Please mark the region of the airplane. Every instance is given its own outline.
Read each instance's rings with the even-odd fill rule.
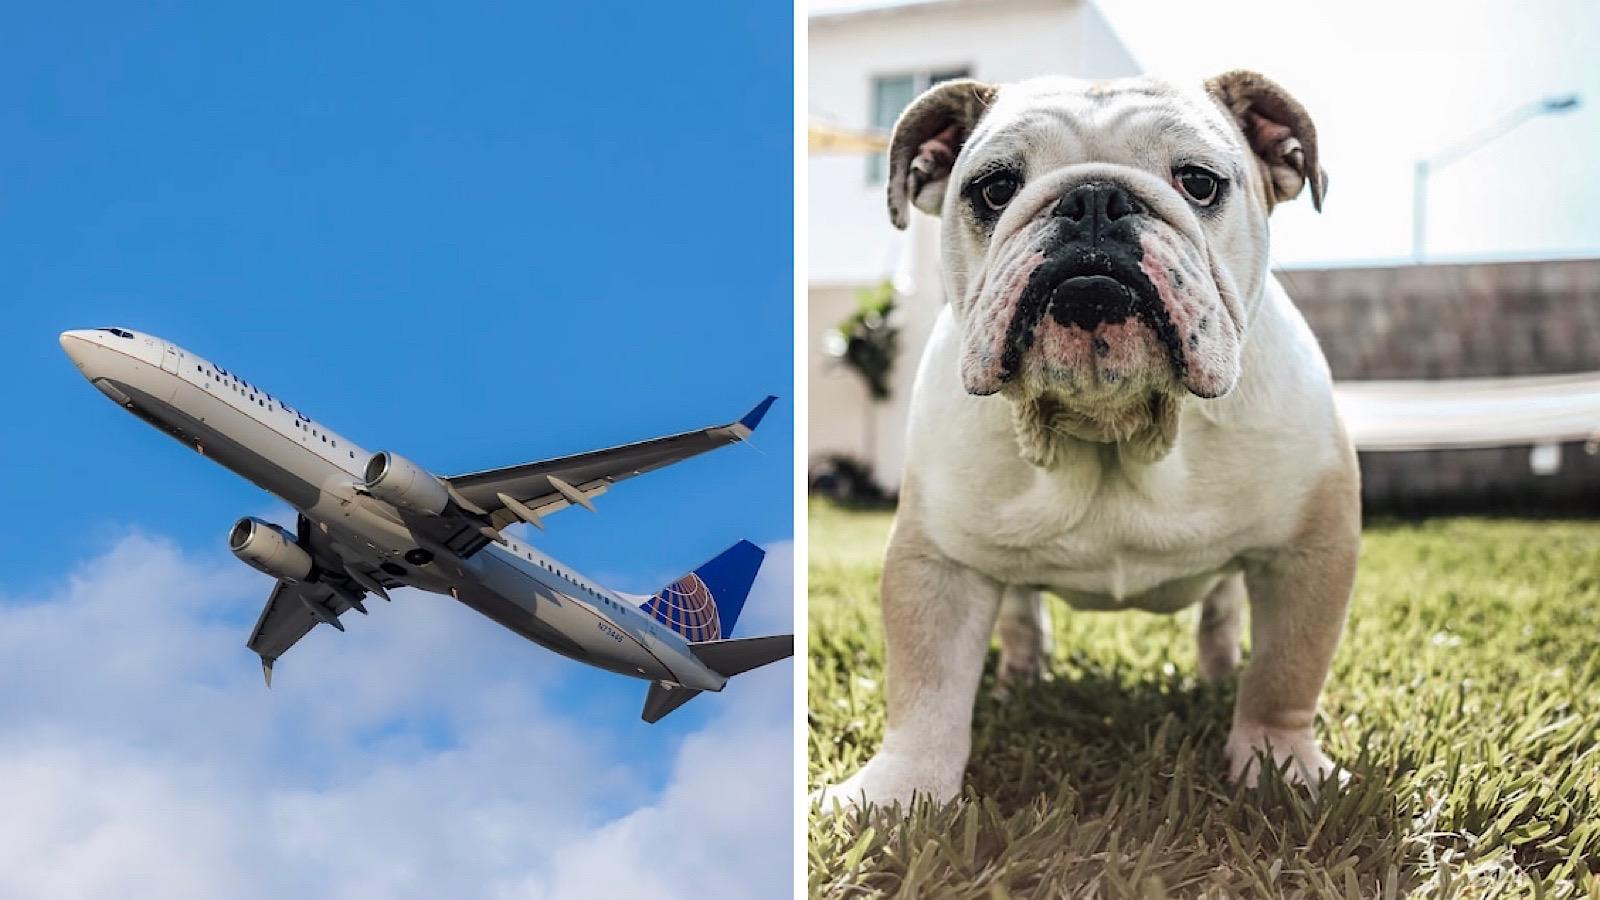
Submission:
[[[793,655],[793,635],[730,638],[765,552],[744,540],[647,598],[610,590],[505,531],[518,522],[543,530],[545,517],[574,505],[595,512],[594,500],[616,483],[749,437],[777,398],[769,396],[735,422],[616,447],[458,476],[438,477],[390,450],[370,453],[252,383],[159,337],[119,327],[64,331],[59,342],[75,366],[96,388],[139,418],[287,502],[300,513],[294,531],[247,515],[229,529],[228,546],[241,561],[278,580],[246,644],[259,655],[269,689],[276,660],[319,624],[344,632],[340,616],[352,609],[366,615],[366,599],[406,586],[450,596],[523,637],[566,657],[650,683],[641,717],[652,724],[704,691],[720,692],[731,677]]]

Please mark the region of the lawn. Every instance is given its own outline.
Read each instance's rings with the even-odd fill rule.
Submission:
[[[1600,523],[1452,519],[1368,526],[1350,622],[1324,696],[1319,730],[1326,752],[1358,774],[1351,786],[1314,793],[1270,782],[1253,791],[1226,782],[1222,749],[1235,688],[1201,686],[1195,671],[1193,609],[1171,618],[1140,613],[1078,613],[1053,600],[1056,636],[1052,678],[1001,703],[990,698],[994,652],[977,703],[973,754],[962,799],[943,807],[920,803],[904,815],[811,816],[808,887],[819,897],[1538,897],[1599,897],[1600,833]],[[883,732],[883,642],[876,583],[890,515],[814,504],[810,512],[809,787],[837,781],[868,758]]]

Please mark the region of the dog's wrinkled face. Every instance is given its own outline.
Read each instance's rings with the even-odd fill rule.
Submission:
[[[1157,456],[1170,448],[1180,396],[1214,398],[1229,393],[1238,378],[1245,327],[1266,273],[1267,215],[1273,203],[1297,194],[1308,172],[1319,208],[1324,177],[1316,165],[1314,130],[1297,103],[1258,75],[1231,72],[1193,91],[1150,78],[1094,83],[1054,77],[996,87],[970,81],[942,85],[922,97],[901,117],[891,149],[890,217],[903,225],[906,201],[943,216],[943,260],[949,296],[962,331],[960,375],[967,392],[976,395],[1004,394],[1044,428],[1098,441],[1144,441]]]

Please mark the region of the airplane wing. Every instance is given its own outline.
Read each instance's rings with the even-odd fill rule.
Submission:
[[[274,662],[286,651],[319,624],[327,624],[340,631],[345,630],[338,617],[351,608],[366,613],[363,599],[369,591],[353,579],[326,574],[317,581],[299,582],[277,581],[247,642],[247,646],[261,657],[266,684],[270,687]],[[338,570],[329,562],[340,558],[325,545],[326,541],[303,515],[298,519],[298,541],[317,561],[319,569],[329,574]],[[397,582],[379,573],[362,573],[362,577],[381,587]]]
[[[442,479],[469,511],[480,511],[495,531],[521,520],[542,528],[543,516],[577,504],[593,510],[591,500],[616,483],[749,437],[777,398],[770,395],[739,420],[731,423],[625,445],[521,465],[450,477]],[[442,543],[466,556],[481,548],[489,538],[470,528],[457,531]]]
[[[261,657],[265,679],[270,688],[273,663],[285,652],[318,624],[327,623],[343,632],[338,616],[352,607],[351,602],[333,591],[328,585],[316,583],[293,583],[278,580],[247,642],[247,646]]]

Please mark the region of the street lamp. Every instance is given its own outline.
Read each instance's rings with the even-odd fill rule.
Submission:
[[[1420,263],[1424,260],[1427,179],[1431,173],[1466,156],[1532,118],[1542,115],[1558,114],[1570,111],[1580,106],[1580,96],[1575,93],[1548,96],[1516,107],[1489,126],[1429,158],[1417,160],[1414,165],[1413,249],[1413,263]]]

